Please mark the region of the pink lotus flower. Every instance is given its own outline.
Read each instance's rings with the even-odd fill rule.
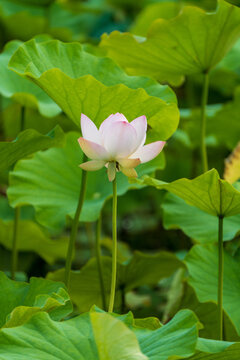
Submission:
[[[122,171],[127,177],[137,177],[137,174],[134,168],[141,163],[144,163],[149,161],[156,157],[161,151],[165,145],[165,141],[159,141],[146,145],[144,145],[146,139],[147,123],[146,116],[140,116],[129,123],[125,116],[119,113],[111,115],[103,121],[98,130],[94,123],[84,114],[81,115],[81,128],[83,137],[79,137],[78,141],[82,150],[91,160],[80,165],[81,168],[88,171],[93,171],[98,170],[105,166],[107,167],[109,180],[113,181],[115,177],[116,171]]]

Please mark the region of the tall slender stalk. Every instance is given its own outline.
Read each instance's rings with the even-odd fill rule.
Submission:
[[[93,224],[90,222],[86,222],[85,224],[86,232],[88,240],[90,253],[90,256],[95,256],[95,251],[96,253],[95,246],[95,234],[93,230]]]
[[[17,270],[18,264],[18,232],[20,217],[20,207],[16,207],[14,210],[14,216],[13,231],[12,246],[12,250],[11,269],[11,277],[14,281],[15,277],[15,274]],[[23,106],[21,107],[20,120],[20,132],[24,130],[25,122],[25,107]]]
[[[202,164],[202,168],[203,172],[209,171],[208,170],[208,165],[207,150],[205,141],[206,131],[206,107],[208,98],[209,82],[209,76],[207,72],[204,75],[202,92],[201,107],[201,152]]]
[[[109,305],[108,312],[113,312],[115,295],[116,286],[117,266],[117,184],[116,175],[113,181],[113,195],[112,216],[112,271],[111,288]]]
[[[86,191],[87,177],[87,172],[83,170],[82,173],[82,178],[80,191],[78,203],[74,218],[72,224],[71,232],[69,242],[67,255],[65,267],[65,284],[67,287],[69,286],[70,274],[72,263],[73,253],[76,239],[78,230],[79,220],[82,208],[84,201]],[[84,154],[83,163],[87,159],[85,155]]]
[[[223,221],[224,217],[220,215],[218,218],[218,269],[218,324],[219,328],[218,337],[219,340],[223,340]]]
[[[103,310],[107,311],[106,310],[106,304],[105,291],[103,275],[103,267],[101,257],[101,232],[102,222],[101,213],[100,216],[97,222],[96,235],[96,254],[98,270],[100,287],[102,299],[102,302]]]
[[[12,251],[12,256],[11,273],[11,277],[14,281],[15,279],[15,274],[17,269],[18,263],[18,248],[17,250],[18,244],[18,232],[20,216],[20,207],[16,207],[14,210],[14,217],[13,232]]]

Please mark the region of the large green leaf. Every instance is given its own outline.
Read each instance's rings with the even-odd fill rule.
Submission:
[[[163,251],[157,253],[153,255],[149,254],[145,254],[141,252],[136,251],[131,259],[126,263],[122,264],[122,269],[120,272],[119,278],[120,284],[124,284],[125,290],[128,291],[134,288],[138,287],[142,285],[154,285],[158,283],[161,279],[171,276],[178,268],[183,266],[182,262],[173,254],[169,252]]]
[[[240,88],[239,86],[235,89],[233,102],[231,101],[225,104],[218,110],[214,116],[208,119],[207,130],[208,134],[215,136],[220,144],[224,144],[226,146],[231,150],[236,146],[239,141],[240,126],[239,121],[239,117],[238,117],[240,109]]]
[[[63,148],[55,148],[42,152],[36,153],[32,159],[19,161],[14,170],[10,175],[10,186],[8,189],[8,195],[10,203],[13,207],[20,205],[31,205],[35,207],[37,220],[43,225],[51,227],[60,227],[64,225],[66,220],[67,215],[73,217],[75,213],[77,205],[80,188],[82,171],[79,165],[82,162],[83,154],[76,139],[81,135],[76,133],[69,133],[66,137],[66,146]],[[98,217],[102,207],[107,199],[112,195],[112,184],[108,181],[105,168],[97,172],[88,173],[88,181],[86,197],[80,219],[82,221],[95,221]],[[139,165],[137,169],[140,176],[147,173],[150,173],[163,166],[163,159],[161,155],[159,157],[146,164]],[[137,186],[128,183],[128,179],[122,173],[118,173],[118,195],[123,195],[128,190]]]
[[[191,250],[185,259],[185,262],[189,271],[190,277],[189,282],[194,289],[200,302],[212,301],[217,302],[218,267],[218,253],[216,245],[196,245]],[[223,308],[235,326],[238,333],[240,336],[240,311],[239,307],[240,287],[240,269],[239,262],[228,254],[227,252],[224,252],[224,268],[223,291]]]
[[[196,315],[203,326],[199,333],[200,337],[203,337],[209,339],[216,339],[216,326],[218,319],[218,308],[216,303],[211,301],[205,302],[200,302],[197,297],[192,287],[188,283],[184,282],[183,291],[181,295],[180,294],[181,299],[179,302],[179,309],[189,309],[193,311]],[[240,339],[232,322],[224,311],[224,339],[227,341],[239,341]]]
[[[149,255],[139,252],[135,252],[132,258],[127,262],[118,265],[117,278],[117,296],[116,307],[120,307],[121,301],[120,295],[121,291],[126,292],[143,285],[155,285],[162,279],[171,276],[178,268],[183,266],[182,262],[173,254],[163,251],[153,255]],[[102,305],[101,291],[99,281],[98,267],[97,266],[96,258],[92,258],[80,271],[72,271],[70,279],[69,292],[72,300],[77,306],[80,312],[88,311],[93,304],[96,304],[101,307]],[[106,294],[106,298],[108,298],[110,291],[112,265],[110,257],[103,257],[103,276],[104,286]],[[64,268],[48,275],[49,279],[57,281],[64,281]]]
[[[51,132],[46,135],[43,135],[32,129],[28,129],[20,133],[14,141],[10,142],[0,142],[0,171],[7,169],[19,160],[40,150],[44,150],[48,148],[62,146],[64,143],[65,137],[62,129],[57,125]]]
[[[158,329],[153,331],[141,331],[135,330],[142,352],[148,356],[152,360],[158,360],[179,359],[188,357],[195,353],[196,343],[196,338],[198,334],[199,323],[197,318],[194,313],[189,310],[182,310],[176,314],[174,318],[170,322]],[[168,345],[170,341],[171,346]]]
[[[21,360],[25,359],[29,356],[37,360],[66,360],[70,359],[83,360],[87,359],[92,360],[146,360],[148,359],[141,351],[135,335],[124,323],[105,313],[100,313],[94,312],[90,314],[85,314],[64,322],[53,322],[46,313],[36,314],[29,322],[21,327],[10,329],[5,329],[0,332],[0,357],[4,360],[9,360],[15,358]]]
[[[55,262],[58,259],[63,259],[66,257],[68,245],[68,239],[67,237],[54,240],[50,239],[41,229],[37,224],[32,221],[27,220],[23,220],[19,222],[18,231],[18,250],[24,252],[35,252],[46,261],[51,264]],[[14,225],[13,221],[4,222],[0,220],[0,243],[5,247],[10,250],[12,249],[13,229]]]
[[[152,323],[152,318],[143,319],[143,322],[134,319],[131,312],[125,315],[112,314],[125,323],[136,335],[140,344],[141,349],[144,354],[147,355],[150,360],[156,360],[179,359],[187,357],[194,353],[196,346],[198,346],[199,341],[197,340],[198,330],[201,326],[195,314],[189,310],[181,310],[167,324],[153,329],[148,327],[148,319]],[[174,339],[170,348],[168,343],[170,339]],[[201,344],[201,348],[206,347],[204,339]],[[102,311],[95,307],[91,310]]]
[[[153,21],[160,18],[165,19],[169,19],[176,16],[178,14],[182,4],[176,1],[166,1],[162,2],[159,2],[151,4],[143,8],[142,12],[140,12],[136,18],[132,27],[131,28],[131,32],[136,35],[141,36],[146,36],[149,28]]]
[[[236,343],[228,347],[222,351],[221,352],[211,353],[200,352],[195,355],[194,355],[188,359],[190,360],[203,360],[201,359],[208,360],[237,360],[239,359],[240,349],[240,343]]]
[[[8,279],[4,273],[0,272],[0,276],[1,290],[4,296],[1,296],[0,303],[1,308],[0,319],[0,327],[13,327],[18,326],[28,321],[35,313],[45,311],[49,313],[54,320],[60,320],[72,312],[72,306],[68,295],[63,284],[40,278],[31,278],[30,283],[18,282]]]
[[[164,199],[161,205],[163,212],[163,224],[166,229],[173,229],[180,228],[186,235],[195,240],[202,243],[217,242],[218,240],[218,220],[216,216],[213,216],[197,208],[187,204],[184,200],[174,195],[169,193]],[[228,217],[224,220],[223,235],[223,240],[225,241],[232,240],[240,230],[240,215],[236,215],[234,216]]]
[[[163,140],[168,138],[177,128],[179,116],[175,96],[172,90],[150,79],[141,77],[131,77],[127,75],[110,59],[97,57],[84,51],[79,43],[65,44],[55,40],[40,42],[34,39],[19,47],[9,62],[9,66],[19,74],[32,80],[44,90],[62,109],[79,127],[80,117],[82,112],[89,116],[98,126],[110,113],[122,112],[127,118],[132,119],[143,114],[147,115],[151,137]]]
[[[216,67],[211,73],[210,80],[211,87],[217,90],[222,93],[226,96],[232,96],[233,93],[236,86],[240,84],[240,67],[238,61],[240,54],[240,40],[238,40],[233,47],[228,53],[220,62]]]
[[[0,18],[3,25],[5,35],[9,39],[17,39],[26,40],[32,37],[37,34],[45,33],[47,22],[45,15],[46,11],[42,3],[37,4],[36,3],[34,7],[28,0],[28,3],[20,1],[8,0],[0,0]]]
[[[182,12],[175,18],[168,20],[160,19],[155,21],[150,28],[148,32],[147,38],[139,38],[127,33],[114,32],[109,35],[103,35],[101,45],[107,49],[109,55],[119,64],[131,74],[144,75],[152,76],[162,81],[169,81],[180,82],[182,76],[208,71],[214,67],[224,56],[238,38],[240,33],[240,9],[222,0],[219,0],[218,6],[215,12],[211,13],[207,13],[196,7],[184,7]]]
[[[105,313],[97,312],[93,311],[64,322],[55,322],[50,319],[48,315],[43,313],[33,316],[29,322],[20,327],[9,329],[3,329],[0,333],[0,353],[1,359],[6,360],[13,359],[16,355],[19,360],[24,359],[31,354],[36,360],[72,359],[81,360],[95,360],[99,359],[110,360],[138,360],[142,359],[157,360],[179,359],[188,357],[195,353],[195,349],[197,344],[198,325],[198,321],[195,315],[189,310],[179,312],[167,325],[153,331],[131,325],[131,319],[128,317],[117,318]],[[168,342],[174,339],[170,347]]]
[[[17,41],[10,41],[5,47],[3,51],[0,55],[0,75],[1,79],[0,86],[0,92],[4,97],[11,98],[15,101],[26,107],[37,108],[42,115],[49,117],[55,116],[61,112],[61,110],[47,94],[43,91],[36,85],[30,81],[26,79],[24,79],[13,71],[8,69],[8,64],[10,59],[13,54],[22,43],[23,42]]]
[[[236,190],[233,186],[224,180],[221,180],[218,173],[214,168],[192,180],[186,179],[185,178],[177,180],[171,183],[167,183],[147,176],[139,180],[138,183],[154,186],[158,189],[165,189],[183,199],[189,204],[197,207],[201,210],[209,214],[216,216],[221,215],[225,217],[236,215],[240,213],[240,192]]]

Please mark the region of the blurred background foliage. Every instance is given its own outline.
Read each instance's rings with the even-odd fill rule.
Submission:
[[[131,0],[0,0],[0,44],[2,51],[0,55],[0,137],[1,141],[10,141],[16,138],[20,130],[31,128],[43,134],[50,132],[58,123],[65,132],[78,130],[77,128],[43,92],[32,83],[22,82],[19,86],[15,80],[16,74],[7,69],[7,64],[15,48],[22,42],[43,34],[67,42],[77,41],[84,44],[86,51],[102,54],[96,46],[104,32],[109,33],[115,30],[123,32],[128,31],[138,36],[144,37],[153,21],[158,18],[168,19],[176,16],[184,5],[196,5],[208,11],[216,9],[216,0],[183,1]],[[185,224],[184,219],[172,220],[171,215],[174,211],[176,199],[165,192],[150,187],[140,190],[130,190],[120,197],[118,205],[119,261],[124,264],[131,259],[134,249],[153,254],[160,250],[167,250],[176,254],[178,259],[182,259],[193,244],[200,242],[208,236],[208,222],[205,218],[196,227],[206,226],[204,235],[198,233],[199,227],[193,231],[190,224]],[[240,104],[240,41],[238,41],[211,73],[209,98],[207,110],[207,140],[209,159],[209,168],[216,167],[222,176],[224,169],[224,160],[236,146],[239,140],[240,128],[239,116]],[[202,82],[202,75],[186,76],[186,81],[180,86],[173,89],[177,96],[181,115],[180,126],[167,143],[165,154],[165,168],[157,171],[157,178],[168,181],[184,177],[193,178],[201,173],[199,148],[200,106]],[[68,218],[64,230],[51,230],[36,222],[35,212],[32,207],[24,207],[21,212],[22,229],[20,233],[19,279],[35,276],[45,276],[50,272],[63,267],[70,222]],[[185,281],[185,268],[179,268],[171,277],[166,278],[155,284],[139,286],[137,290],[131,289],[124,298],[123,310],[132,309],[136,316],[158,316],[166,321],[174,314],[176,309],[193,306],[197,300],[194,291]],[[11,235],[14,213],[6,197],[9,169],[5,169],[0,175],[0,270],[9,271],[10,253],[6,238]],[[96,227],[95,223],[81,223],[76,246],[74,269],[81,269],[94,253]],[[103,213],[102,246],[104,255],[111,254],[111,201],[106,202]],[[226,248],[232,254],[239,257],[240,237],[240,220],[234,227]],[[21,93],[21,89],[41,97],[43,103],[52,105],[51,115],[36,103],[31,95],[27,96]],[[25,107],[24,124],[21,124],[21,108]],[[239,5],[239,1],[230,0],[232,4]],[[229,332],[234,332],[229,321]],[[205,327],[206,336],[212,336]],[[201,310],[197,304],[194,309]],[[4,80],[8,85],[7,92]]]

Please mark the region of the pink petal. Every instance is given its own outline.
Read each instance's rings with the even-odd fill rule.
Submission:
[[[98,144],[87,140],[81,137],[78,140],[80,146],[82,150],[90,159],[98,160],[104,160],[108,159],[109,156],[107,152],[104,147]]]
[[[136,148],[137,136],[136,131],[133,126],[132,126],[127,122],[117,121],[112,124],[104,131],[104,135],[102,139],[105,148],[111,156],[113,161],[122,158],[128,157],[134,152]]]
[[[131,159],[127,158],[129,159],[119,159],[118,162],[119,163],[121,167],[126,168],[134,168],[141,163],[140,159],[139,158],[135,159]]]
[[[163,148],[166,142],[164,141],[156,141],[158,142],[154,142],[139,148],[135,153],[131,155],[131,158],[140,158],[142,164],[149,161],[156,157],[161,151]]]
[[[99,131],[102,136],[106,130],[109,126],[115,122],[120,121],[128,122],[128,121],[124,115],[119,113],[115,113],[117,114],[111,114],[108,118],[104,120],[100,126]]]
[[[137,137],[138,147],[143,145],[145,143],[146,137],[147,125],[147,121],[146,116],[143,115],[135,119],[130,123],[135,129],[137,133]]]
[[[82,114],[81,115],[81,128],[82,134],[85,139],[96,143],[101,144],[99,131],[98,130],[96,126],[86,115]]]
[[[133,168],[128,168],[130,169],[124,168],[121,167],[121,171],[124,172],[122,173],[128,177],[134,178],[138,176],[136,170]]]

